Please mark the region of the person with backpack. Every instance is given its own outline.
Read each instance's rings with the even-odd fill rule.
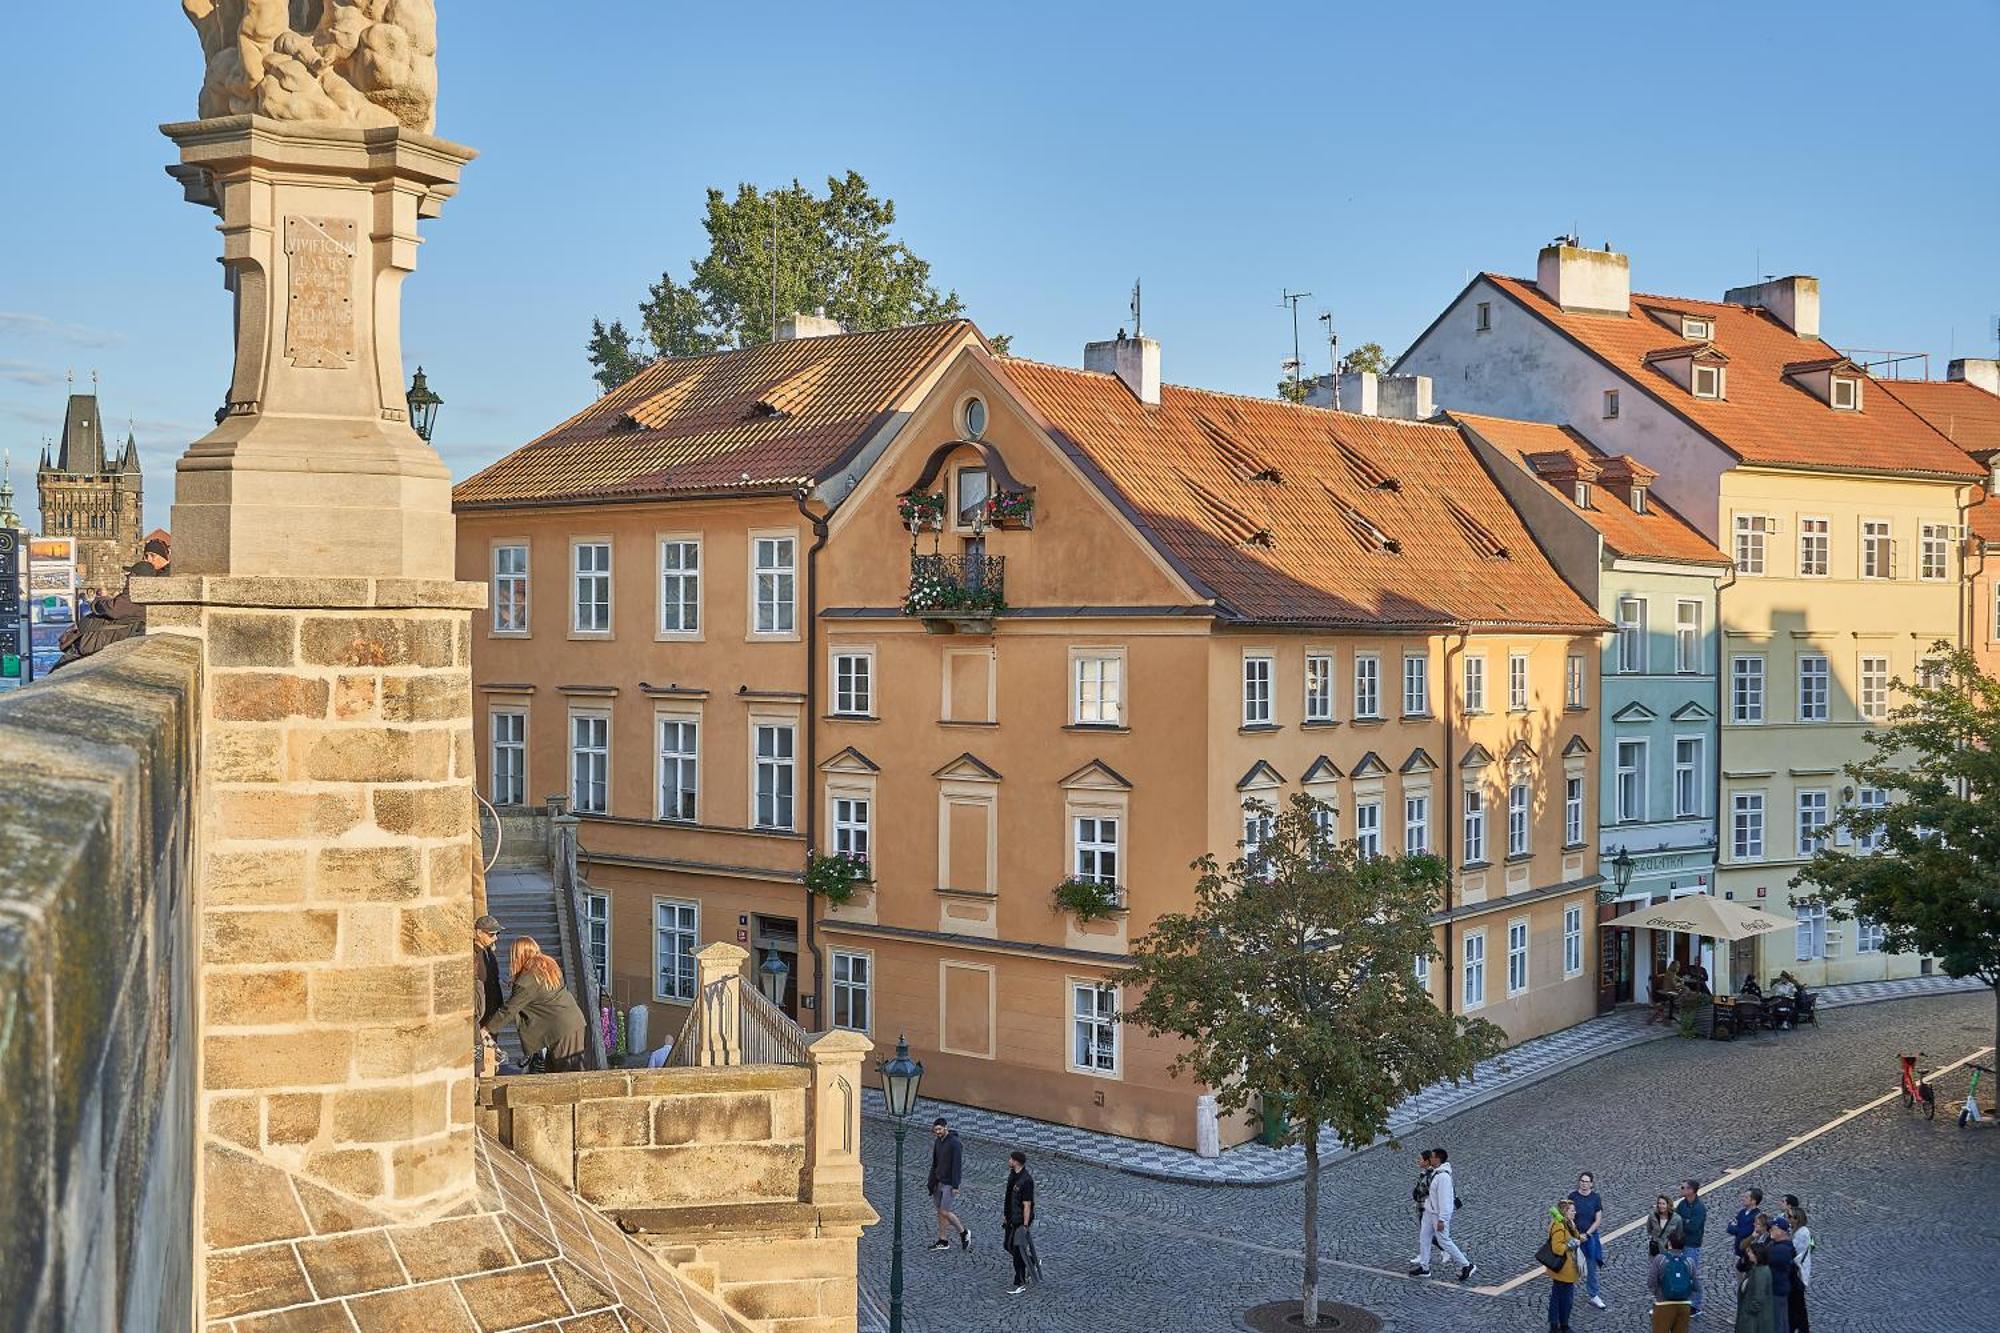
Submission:
[[[1035,1260],[1031,1229],[1035,1215],[1035,1185],[1033,1177],[1026,1169],[1027,1160],[1023,1152],[1016,1150],[1009,1154],[1009,1172],[1003,1202],[1004,1246],[1013,1261],[1013,1284],[1007,1294],[1017,1296],[1026,1293],[1029,1267],[1031,1262],[1039,1274],[1039,1263]]]
[[[1683,1229],[1683,1248],[1694,1276],[1691,1316],[1699,1316],[1703,1307],[1704,1291],[1701,1278],[1701,1254],[1705,1237],[1706,1207],[1700,1197],[1700,1186],[1697,1180],[1690,1178],[1682,1181],[1680,1201],[1675,1205],[1675,1213],[1680,1218]]]
[[[1463,1284],[1477,1271],[1476,1266],[1450,1238],[1449,1226],[1458,1203],[1447,1151],[1440,1146],[1429,1151],[1432,1164],[1429,1184],[1421,1220],[1419,1257],[1408,1273],[1413,1277],[1431,1276],[1430,1262],[1433,1240],[1445,1255],[1459,1265],[1457,1280]]]
[[[1546,1255],[1561,1258],[1559,1267],[1538,1254],[1551,1279],[1548,1317],[1551,1333],[1570,1333],[1570,1318],[1573,1311],[1576,1286],[1582,1276],[1577,1254],[1584,1242],[1576,1223],[1575,1204],[1565,1197],[1551,1207]]]
[[[1682,1233],[1676,1225],[1663,1229],[1664,1248],[1651,1259],[1649,1286],[1653,1301],[1651,1333],[1688,1333],[1692,1314],[1693,1274],[1682,1246]],[[1659,1202],[1665,1202],[1665,1196],[1661,1196]]]

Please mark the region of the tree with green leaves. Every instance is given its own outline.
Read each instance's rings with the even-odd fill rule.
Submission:
[[[1896,685],[1902,695],[1883,728],[1866,733],[1870,756],[1845,770],[1858,788],[1885,794],[1877,804],[1848,803],[1834,825],[1849,835],[1853,851],[1824,846],[1791,883],[1818,889],[1813,898],[1839,919],[1865,918],[1881,927],[1886,951],[1932,955],[1952,977],[1976,977],[1993,989],[1996,1003],[1995,1049],[2000,1051],[2000,681],[1983,671],[1973,653],[1941,641],[1934,644],[1919,682]]]
[[[710,245],[683,284],[667,274],[649,288],[636,331],[617,321],[594,320],[587,348],[595,379],[607,393],[656,357],[697,355],[726,347],[750,347],[772,339],[773,321],[794,313],[822,312],[853,332],[958,317],[965,309],[955,290],[939,291],[931,280],[929,264],[892,236],[895,202],[876,195],[856,171],[841,177],[829,177],[823,196],[794,180],[788,188],[763,190],[742,182],[732,197],[720,189],[708,189],[704,224]]]
[[[1371,341],[1354,348],[1340,363],[1338,370],[1344,372],[1369,372],[1379,374],[1387,373],[1390,363],[1381,344]],[[1305,403],[1313,386],[1312,381],[1288,376],[1279,382],[1277,390],[1280,397],[1294,403]]]
[[[1349,1150],[1367,1146],[1386,1131],[1391,1112],[1403,1099],[1435,1081],[1461,1078],[1505,1045],[1505,1034],[1490,1022],[1444,1014],[1416,982],[1415,960],[1435,954],[1431,922],[1449,872],[1436,855],[1370,856],[1327,832],[1326,805],[1299,794],[1270,820],[1270,837],[1224,867],[1211,854],[1195,862],[1194,911],[1163,915],[1132,948],[1134,963],[1116,982],[1143,992],[1120,1021],[1185,1043],[1170,1068],[1212,1089],[1223,1112],[1244,1113],[1261,1096],[1266,1116],[1284,1115],[1280,1141],[1304,1147],[1305,1165],[1303,1306],[1307,1327],[1317,1322],[1320,1131],[1329,1129]]]

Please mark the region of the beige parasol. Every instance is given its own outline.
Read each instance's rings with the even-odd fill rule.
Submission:
[[[1755,938],[1792,924],[1762,910],[1743,906],[1704,893],[1681,897],[1664,904],[1639,909],[1602,924],[1606,926],[1677,932],[1727,941]]]

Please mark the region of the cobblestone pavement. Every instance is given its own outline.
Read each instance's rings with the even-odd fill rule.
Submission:
[[[1607,1229],[1642,1215],[1654,1195],[1688,1174],[1707,1181],[1769,1153],[1894,1089],[1897,1051],[1921,1049],[1942,1066],[1992,1041],[1993,1001],[1986,992],[1912,998],[1871,1006],[1799,1033],[1767,1034],[1730,1043],[1663,1041],[1618,1051],[1460,1113],[1425,1136],[1450,1148],[1465,1206],[1453,1233],[1481,1268],[1470,1289],[1402,1277],[1415,1245],[1412,1153],[1379,1146],[1332,1165],[1324,1175],[1321,1232],[1322,1297],[1372,1309],[1393,1333],[1444,1329],[1528,1333],[1546,1328],[1547,1283],[1539,1278],[1502,1293],[1504,1283],[1531,1269],[1548,1204],[1572,1186],[1576,1170],[1593,1169],[1608,1200]],[[968,1139],[964,1212],[975,1233],[972,1252],[926,1253],[934,1219],[920,1193],[930,1140],[919,1128],[907,1145],[905,1328],[911,1333],[1228,1330],[1248,1305],[1295,1294],[1300,1275],[1300,1184],[1233,1189],[1151,1179],[1054,1157],[1034,1161],[1043,1220],[1036,1233],[1048,1280],[1019,1299],[1004,1294],[1010,1273],[997,1228],[1006,1147]],[[1942,1107],[1964,1096],[1964,1070],[1940,1079],[1941,1115],[1927,1123],[1892,1101],[1814,1136],[1745,1178],[1774,1198],[1789,1191],[1806,1201],[1818,1240],[1813,1309],[1821,1333],[1987,1328],[2000,1293],[2000,1221],[1989,1206],[2000,1190],[2000,1121],[1961,1131]],[[881,1122],[865,1125],[868,1194],[884,1218],[861,1242],[863,1329],[886,1327],[894,1139]],[[1572,1323],[1577,1332],[1646,1328],[1643,1237],[1635,1234],[1610,1243],[1603,1312],[1579,1303]],[[1712,1304],[1696,1329],[1732,1327],[1733,1285],[1721,1229],[1734,1210],[1734,1184],[1710,1195],[1712,1242],[1703,1259]]]

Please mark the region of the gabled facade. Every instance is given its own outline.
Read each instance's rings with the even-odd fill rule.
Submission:
[[[115,459],[108,451],[98,398],[95,393],[70,395],[62,436],[54,458],[44,449],[36,479],[43,534],[76,538],[80,581],[85,588],[115,591],[122,587],[127,568],[139,561],[143,542],[143,481],[135,439],[130,434]]]

